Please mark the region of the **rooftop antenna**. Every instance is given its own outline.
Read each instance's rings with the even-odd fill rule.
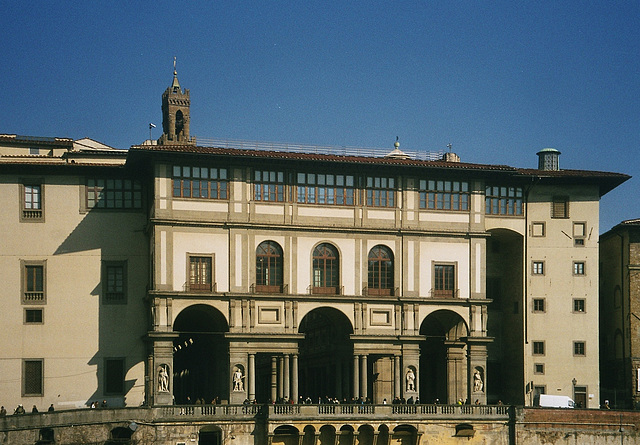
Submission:
[[[149,132],[150,138],[149,136],[150,145],[152,140],[152,136],[151,132],[153,128],[156,128],[156,125],[152,123],[149,123]]]
[[[449,148],[449,152],[451,152],[452,148],[452,144],[450,143],[446,146]]]

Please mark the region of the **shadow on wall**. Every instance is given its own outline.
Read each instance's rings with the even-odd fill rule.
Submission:
[[[145,211],[90,210],[55,251],[54,255],[60,257],[75,257],[82,255],[82,270],[72,271],[69,276],[80,277],[79,283],[74,286],[80,297],[73,300],[83,305],[88,314],[85,320],[77,320],[86,334],[87,342],[93,341],[97,333],[97,350],[86,364],[96,368],[96,386],[86,400],[86,407],[97,401],[101,406],[105,400],[109,407],[120,407],[129,404],[136,406],[143,403],[145,346],[142,338],[148,327],[148,312],[144,301],[148,284],[149,242],[144,229],[147,221]],[[97,325],[94,321],[94,308],[98,310]]]

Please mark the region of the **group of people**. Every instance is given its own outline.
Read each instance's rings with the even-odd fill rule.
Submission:
[[[90,407],[91,408],[93,409],[98,408],[107,408],[108,406],[108,404],[106,400],[103,400],[101,404],[96,400],[96,401],[91,402]]]
[[[22,404],[19,404],[15,409],[13,413],[15,415],[19,415],[26,414],[26,410]],[[4,406],[0,406],[0,417],[3,417],[7,415],[7,411],[5,407]],[[36,405],[34,404],[31,410],[31,413],[39,413],[39,411]],[[53,412],[55,409],[53,404],[51,404],[48,409],[47,412]]]

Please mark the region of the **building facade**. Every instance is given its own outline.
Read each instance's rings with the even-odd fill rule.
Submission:
[[[609,400],[611,406],[622,408],[638,408],[640,401],[640,348],[637,335],[640,330],[640,277],[640,220],[635,219],[621,222],[603,235],[600,242],[600,263],[601,275],[600,288],[601,376],[603,391],[603,397]]]
[[[21,336],[0,351],[0,392],[8,404],[78,406],[105,399],[113,406],[291,401],[360,400],[382,405],[396,399],[424,403],[532,403],[535,393],[570,394],[586,408],[599,405],[598,276],[598,210],[600,197],[629,178],[623,174],[559,169],[557,150],[541,150],[538,170],[465,163],[451,153],[439,160],[419,160],[396,148],[388,154],[320,154],[301,149],[285,150],[197,146],[189,135],[189,90],[181,90],[176,74],[167,93],[180,96],[163,108],[164,133],[157,143],[132,146],[127,152],[100,147],[79,147],[66,139],[59,151],[16,157],[16,151],[44,147],[55,142],[5,136],[0,164],[5,239],[0,256],[4,285],[2,324]]]

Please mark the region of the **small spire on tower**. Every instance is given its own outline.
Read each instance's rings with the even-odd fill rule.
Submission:
[[[172,89],[176,92],[180,90],[180,85],[177,77],[176,62],[176,56],[174,56],[173,67],[174,67]]]

